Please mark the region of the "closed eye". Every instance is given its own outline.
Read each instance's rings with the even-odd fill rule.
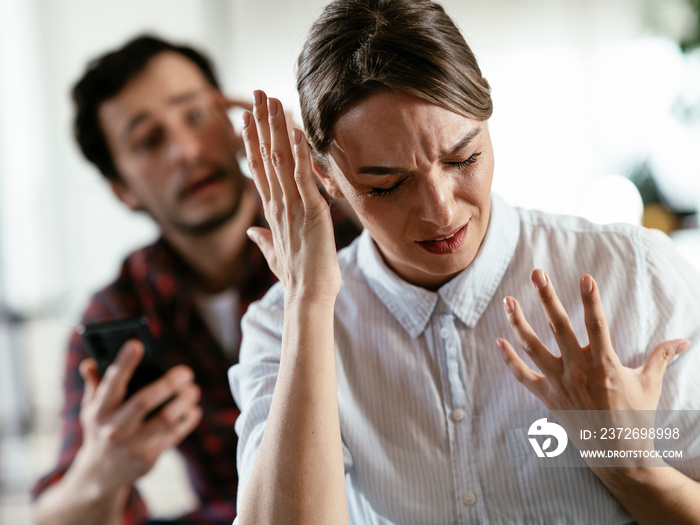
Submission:
[[[405,180],[406,179],[402,179],[392,186],[388,188],[372,188],[368,195],[376,197],[388,196],[394,194]]]
[[[453,165],[459,169],[463,169],[475,163],[477,159],[481,154],[481,152],[475,152],[468,158],[463,161],[459,162],[450,162],[449,164]]]

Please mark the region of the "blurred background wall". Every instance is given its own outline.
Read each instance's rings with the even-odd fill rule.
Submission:
[[[70,328],[76,323],[90,293],[112,280],[124,255],[155,237],[157,231],[147,218],[134,215],[117,203],[96,171],[82,159],[72,139],[69,89],[91,58],[146,30],[200,47],[214,58],[227,93],[248,97],[254,88],[263,88],[295,107],[294,63],[310,25],[326,1],[315,0],[0,0],[0,523],[28,523],[28,489],[33,479],[52,465],[56,452],[64,348]],[[580,214],[601,222],[641,222],[670,232],[680,248],[696,265],[700,260],[695,215],[700,203],[700,55],[691,51],[699,30],[696,0],[443,0],[443,4],[465,33],[492,87],[495,111],[490,124],[496,157],[495,190],[512,203],[558,213]],[[180,474],[176,460],[166,459],[146,485],[147,496],[166,514],[192,502],[176,480]]]

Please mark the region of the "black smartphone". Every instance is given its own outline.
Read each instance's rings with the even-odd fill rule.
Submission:
[[[107,368],[115,359],[119,351],[127,340],[138,339],[144,344],[144,354],[129,383],[125,399],[129,398],[132,394],[161,377],[167,369],[159,352],[154,339],[148,327],[148,321],[146,317],[141,317],[94,323],[78,326],[76,331],[83,335],[88,352],[96,361],[100,378],[104,375]]]

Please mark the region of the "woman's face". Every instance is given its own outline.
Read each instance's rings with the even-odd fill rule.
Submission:
[[[353,106],[342,114],[335,125],[326,171],[321,175],[331,195],[346,198],[374,240],[387,264],[406,281],[430,289],[436,289],[469,265],[476,255],[487,230],[490,213],[490,192],[493,170],[493,153],[487,123],[467,118],[413,96],[391,92],[379,92]]]

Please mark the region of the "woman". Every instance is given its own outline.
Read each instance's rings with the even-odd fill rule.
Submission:
[[[684,318],[699,307],[700,280],[656,234],[624,226],[599,227],[575,218],[562,218],[511,208],[490,192],[494,157],[487,124],[491,111],[490,89],[465,41],[443,9],[428,0],[337,0],[328,6],[313,27],[299,60],[298,88],[308,140],[296,129],[290,146],[280,102],[256,91],[254,113],[244,116],[244,136],[250,165],[271,229],[249,231],[281,281],[244,319],[240,364],[230,370],[231,389],[243,413],[238,421],[239,523],[573,523],[678,522],[700,519],[700,493],[693,468],[540,468],[531,448],[520,415],[554,410],[606,409],[604,425],[617,425],[614,409],[698,408],[700,390],[688,373],[700,359],[686,340],[661,341],[675,337],[699,338],[700,324]],[[347,199],[366,228],[362,236],[336,258],[328,207],[314,186],[314,170],[334,199]],[[526,351],[519,353],[502,337],[509,324]],[[586,326],[591,345],[581,346],[573,330]],[[555,294],[552,281],[562,283],[561,300]],[[580,277],[580,292],[565,288]],[[546,319],[537,317],[538,301],[543,305]],[[596,275],[606,300],[589,273]]]

